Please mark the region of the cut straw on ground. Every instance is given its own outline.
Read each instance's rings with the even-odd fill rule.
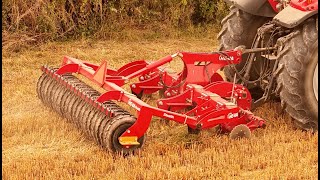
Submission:
[[[289,116],[285,114],[279,114],[280,103],[268,103],[257,109],[254,113],[267,121],[267,128],[254,131],[251,139],[230,140],[227,135],[219,135],[214,129],[203,132],[199,135],[188,135],[186,126],[174,123],[166,124],[154,118],[147,133],[147,139],[145,145],[141,150],[138,155],[127,158],[115,157],[98,146],[92,140],[87,138],[72,124],[68,123],[55,112],[41,103],[36,94],[36,82],[41,73],[40,66],[45,64],[59,67],[63,57],[66,55],[99,64],[103,58],[108,61],[108,66],[118,68],[131,61],[140,59],[155,60],[170,54],[180,51],[207,52],[216,50],[218,44],[215,40],[204,38],[191,38],[169,39],[162,38],[150,41],[143,40],[118,42],[114,41],[92,41],[88,40],[60,43],[48,43],[35,48],[17,53],[3,53],[2,116],[2,173],[3,179],[147,179],[307,179],[318,179],[318,134],[297,130],[293,125]],[[148,103],[152,104],[156,98],[155,94]]]

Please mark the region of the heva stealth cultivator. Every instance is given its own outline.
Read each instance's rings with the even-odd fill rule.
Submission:
[[[133,61],[116,70],[107,67],[107,62],[102,62],[100,66],[84,61],[69,57],[64,57],[62,65],[58,68],[42,67],[43,73],[39,79],[37,86],[38,95],[41,100],[64,117],[76,125],[103,147],[113,152],[120,152],[129,153],[140,147],[144,142],[145,134],[150,124],[152,117],[158,117],[187,125],[189,133],[198,133],[202,130],[218,126],[222,132],[229,133],[231,138],[244,137],[249,137],[252,130],[265,126],[265,121],[250,112],[251,104],[251,95],[247,88],[242,85],[224,81],[217,71],[226,65],[241,63],[242,54],[248,52],[240,48],[221,52],[201,53],[180,52],[163,58],[151,63],[144,60]],[[169,73],[162,66],[175,58],[180,58],[184,63],[184,69],[177,73]],[[157,100],[157,107],[150,106],[140,99],[143,94],[151,94],[161,90],[165,98]],[[80,80],[74,74],[82,75],[107,91],[101,94],[97,91]],[[116,103],[123,102],[130,106],[137,112],[135,117]],[[126,92],[122,87],[135,77],[140,80],[130,85],[132,93]],[[256,51],[266,51],[260,48]]]

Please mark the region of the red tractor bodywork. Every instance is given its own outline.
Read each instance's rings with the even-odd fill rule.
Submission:
[[[287,1],[277,0],[279,1],[271,0],[226,0],[226,2],[232,3],[238,8],[248,13],[259,16],[270,17],[274,18],[275,22],[285,27],[290,28],[296,27],[298,25],[308,18],[318,13],[318,0],[291,0],[289,4]]]

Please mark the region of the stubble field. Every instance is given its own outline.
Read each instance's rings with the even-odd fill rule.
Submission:
[[[281,108],[279,103],[268,103],[257,109],[254,113],[267,120],[267,129],[259,129],[253,132],[251,139],[230,140],[227,135],[219,135],[213,130],[204,131],[199,135],[188,135],[186,126],[173,123],[167,125],[157,120],[153,120],[147,134],[147,140],[139,154],[133,157],[125,158],[114,156],[97,145],[91,139],[86,137],[72,124],[68,123],[55,112],[42,104],[36,94],[36,82],[41,73],[40,66],[44,64],[59,66],[64,55],[71,56],[100,64],[101,59],[106,59],[111,67],[118,68],[130,61],[140,59],[154,60],[179,51],[190,51],[199,52],[216,50],[217,43],[214,39],[202,38],[186,38],[127,41],[120,42],[110,41],[98,41],[86,40],[62,43],[50,43],[28,50],[17,53],[3,52],[2,69],[2,179],[9,179],[169,179],[318,179],[318,134],[297,130],[293,125],[288,115],[279,113]],[[147,102],[151,103],[158,97],[154,96]]]

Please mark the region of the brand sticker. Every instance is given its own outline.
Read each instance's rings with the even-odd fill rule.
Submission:
[[[220,61],[228,61],[226,60],[233,61],[234,59],[234,57],[232,56],[228,56],[220,55],[219,58]]]
[[[163,116],[169,118],[174,119],[174,116],[169,114],[164,113]]]
[[[238,113],[229,113],[227,116],[228,119],[230,119],[238,117]]]
[[[131,101],[131,99],[128,100],[128,105],[139,111],[141,110],[136,104]]]

